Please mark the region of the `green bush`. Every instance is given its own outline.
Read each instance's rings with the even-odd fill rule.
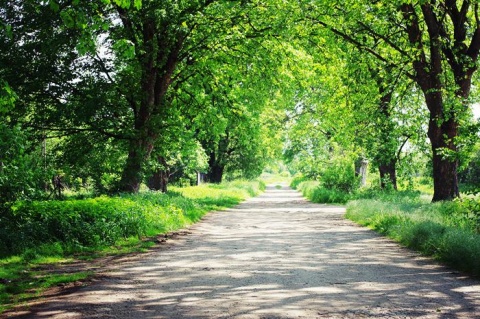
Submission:
[[[329,189],[322,187],[320,182],[309,181],[305,181],[297,185],[297,189],[308,199],[313,202],[318,203],[345,203],[352,198],[352,195],[344,191],[337,189]]]
[[[0,118],[0,214],[2,214],[3,206],[7,206],[19,199],[26,199],[39,198],[43,195],[38,186],[42,184],[46,179],[44,165],[38,155],[27,152],[28,149],[34,149],[35,145],[32,144],[27,133],[18,126],[11,126],[6,124],[3,115]]]
[[[336,161],[323,170],[320,176],[320,178],[323,188],[331,190],[337,190],[343,193],[351,193],[356,190],[359,186],[359,178],[355,174],[355,170],[353,164],[346,161]]]
[[[406,245],[406,246],[419,251],[427,255],[434,256],[441,251],[440,249],[442,238],[445,233],[447,228],[443,225],[432,221],[421,221],[423,222],[413,223],[409,225],[402,230],[402,235],[400,238],[401,242]],[[398,223],[397,225],[399,227],[398,225],[402,225],[402,223]]]
[[[249,197],[259,194],[266,186],[260,182],[237,181],[219,185],[204,185],[197,187],[173,188],[174,191],[167,194],[156,192],[146,192],[133,195],[125,195],[117,197],[100,197],[80,200],[72,199],[61,201],[25,201],[17,202],[9,209],[5,209],[0,216],[0,256],[5,256],[23,253],[26,259],[34,259],[39,254],[43,254],[40,247],[48,248],[56,252],[59,244],[62,251],[77,251],[114,244],[119,240],[131,237],[149,236],[174,230],[198,221],[207,211],[232,206]]]
[[[116,198],[101,197],[93,199],[77,200],[19,202],[12,207],[11,221],[15,223],[15,233],[18,238],[14,241],[4,237],[0,239],[10,251],[17,252],[27,248],[33,243],[37,244],[47,242],[61,242],[81,247],[113,244],[118,238],[126,238],[130,236],[140,236],[146,232],[147,222],[146,206],[142,205],[142,201],[137,201],[127,198]]]
[[[294,189],[297,189],[299,185],[303,182],[307,181],[308,179],[308,178],[302,175],[295,175],[292,179],[290,183],[290,187]]]
[[[473,234],[461,229],[449,229],[444,235],[440,244],[440,258],[450,265],[460,270],[472,273],[476,275],[480,275],[480,239],[478,234]]]

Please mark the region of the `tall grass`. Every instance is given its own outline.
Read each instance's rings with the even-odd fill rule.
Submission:
[[[198,220],[208,211],[232,206],[251,196],[255,196],[265,188],[261,182],[243,182],[239,181],[216,185],[205,185],[196,187],[176,188],[166,194],[155,192],[145,192],[133,195],[124,195],[116,197],[101,197],[79,200],[18,202],[0,216],[0,222],[3,226],[0,230],[0,256],[7,256],[38,248],[45,244],[51,247],[54,243],[64,251],[80,251],[86,247],[94,247],[113,244],[120,239],[133,236],[138,237],[171,231],[188,225]]]
[[[354,197],[354,192],[349,192],[337,189],[332,189],[324,187],[320,182],[314,181],[296,181],[290,185],[295,188],[301,192],[306,198],[313,202],[318,203],[332,203],[343,204]]]
[[[431,203],[417,195],[403,196],[391,195],[380,199],[362,199],[350,201],[347,206],[346,217],[362,225],[367,226],[399,242],[408,247],[416,250],[427,256],[431,256],[457,269],[480,277],[480,235],[478,231],[478,220],[472,217],[472,211],[461,201],[437,203]]]

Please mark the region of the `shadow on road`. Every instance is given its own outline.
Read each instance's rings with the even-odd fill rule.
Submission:
[[[464,277],[406,250],[366,229],[356,226],[342,218],[344,211],[343,207],[307,203],[297,192],[285,188],[278,190],[272,187],[263,195],[224,212],[214,213],[192,228],[192,234],[167,249],[135,263],[113,267],[107,277],[97,283],[16,316],[15,318],[252,318],[406,318],[480,318],[480,282]]]

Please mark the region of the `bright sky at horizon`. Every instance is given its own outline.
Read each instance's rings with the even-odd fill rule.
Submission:
[[[480,103],[476,103],[472,105],[472,109],[473,113],[475,119],[480,119]]]

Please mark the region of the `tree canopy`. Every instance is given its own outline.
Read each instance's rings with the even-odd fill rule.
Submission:
[[[0,87],[1,91],[0,188],[4,202],[23,197],[47,196],[51,176],[62,176],[71,187],[91,185],[97,192],[138,192],[143,184],[152,189],[167,191],[167,183],[197,180],[196,174],[204,174],[208,182],[219,182],[226,177],[252,178],[258,176],[269,162],[283,158],[292,170],[314,178],[335,176],[343,186],[356,162],[367,160],[378,173],[380,187],[397,189],[398,180],[414,173],[408,163],[421,154],[430,156],[430,165],[422,171],[433,176],[434,200],[449,200],[459,196],[458,174],[467,164],[477,139],[477,127],[470,111],[477,95],[475,86],[480,48],[480,27],[478,4],[474,1],[362,1],[352,0],[299,2],[266,0],[238,1],[199,0],[195,1],[171,0],[25,1],[0,1]]]

